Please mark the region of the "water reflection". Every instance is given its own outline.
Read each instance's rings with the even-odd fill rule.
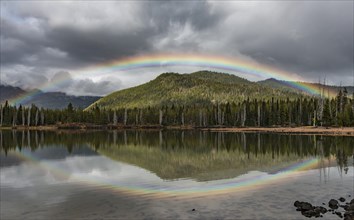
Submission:
[[[232,178],[253,170],[271,173],[276,173],[295,163],[300,163],[304,160],[315,157],[319,162],[308,168],[320,167],[324,168],[338,163],[339,172],[348,172],[348,160],[353,154],[354,138],[350,137],[332,136],[266,134],[254,133],[231,133],[196,131],[142,131],[132,130],[130,131],[97,131],[93,132],[71,131],[4,131],[0,132],[1,152],[6,155],[10,152],[15,150],[30,149],[34,152],[35,156],[43,159],[49,157],[58,158],[73,154],[83,153],[87,155],[98,153],[114,160],[138,166],[154,173],[161,178],[168,180],[184,178],[191,178],[200,181],[206,181],[218,179]],[[57,152],[59,147],[67,149],[67,153]],[[2,159],[2,164],[9,163],[6,159]],[[7,158],[3,154],[1,158]]]
[[[342,196],[354,196],[353,163],[354,139],[350,137],[284,135],[251,133],[219,133],[196,131],[133,131],[0,131],[1,154],[0,191],[1,219],[106,219],[150,219],[154,218],[169,219],[223,219],[296,219],[301,218],[292,205],[295,200],[302,200],[317,204]]]

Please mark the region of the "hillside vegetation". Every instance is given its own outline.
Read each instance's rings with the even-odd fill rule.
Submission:
[[[201,71],[190,74],[164,73],[159,76],[155,79],[147,83],[131,88],[115,92],[104,97],[92,104],[89,108],[95,106],[111,109],[126,108],[140,108],[175,105],[181,106],[200,105],[208,105],[217,103],[238,102],[247,99],[261,99],[268,100],[274,97],[284,99],[288,98],[293,99],[299,97],[299,93],[294,91],[289,91],[260,84],[229,74],[206,71]]]

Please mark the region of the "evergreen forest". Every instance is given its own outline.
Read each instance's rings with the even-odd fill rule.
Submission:
[[[40,108],[34,105],[28,107],[22,106],[14,106],[10,105],[6,102],[0,106],[0,126],[27,126],[66,125],[70,126],[83,125],[95,125],[111,127],[148,126],[178,126],[209,127],[222,126],[235,127],[254,126],[258,127],[281,126],[354,126],[354,100],[350,98],[345,88],[339,91],[336,97],[332,98],[326,98],[322,96],[314,97],[307,96],[294,99],[290,99],[272,98],[267,100],[251,99],[247,99],[237,102],[215,103],[187,105],[175,105],[175,104],[137,108],[110,108],[100,107],[96,104],[87,109],[74,108],[71,103],[64,109],[48,109]]]

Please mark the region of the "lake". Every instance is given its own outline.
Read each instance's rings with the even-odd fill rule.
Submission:
[[[348,201],[354,197],[354,171],[353,167],[354,137],[336,136],[274,134],[256,133],[230,133],[199,131],[140,131],[136,130],[118,131],[64,131],[1,131],[1,180],[1,219],[177,219],[307,219],[293,207],[296,200],[309,202],[315,205],[321,205],[333,198],[343,197]],[[340,219],[335,215],[327,212],[322,219]]]

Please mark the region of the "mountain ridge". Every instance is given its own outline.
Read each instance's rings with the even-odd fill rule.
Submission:
[[[58,109],[62,109],[67,107],[69,103],[72,103],[75,108],[85,108],[100,98],[100,96],[78,96],[68,95],[62,92],[44,92],[38,89],[27,91],[18,87],[7,85],[0,84],[0,104],[10,100],[21,96],[34,91],[36,95],[25,100],[19,101],[16,105],[30,106],[32,104],[36,105],[36,106],[41,108]]]
[[[242,78],[233,74],[223,73],[203,70],[191,73],[180,74],[171,72],[163,73],[146,83],[137,86],[116,91],[103,97],[97,96],[78,96],[68,95],[62,92],[45,92],[38,90],[36,95],[16,104],[21,104],[27,106],[33,104],[39,107],[55,109],[64,109],[71,102],[75,108],[91,108],[97,104],[99,107],[112,108],[141,108],[168,105],[205,105],[210,104],[243,101],[248,98],[253,99],[262,99],[279,98],[283,99],[288,98],[293,99],[302,96],[310,95],[296,87],[297,82],[280,80],[271,78],[255,82]],[[0,84],[0,104],[30,92],[20,88],[8,85]],[[324,92],[324,96],[328,96],[329,93],[336,94],[342,88],[346,88],[350,97],[354,91],[354,86],[345,86],[341,87],[333,85],[323,85],[318,83],[302,82],[300,83],[315,88],[321,88]]]

